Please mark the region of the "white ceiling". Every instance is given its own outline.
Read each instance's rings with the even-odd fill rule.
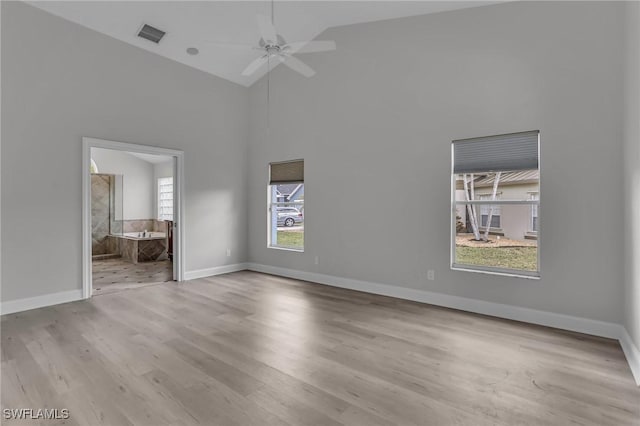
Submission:
[[[154,164],[158,164],[166,162],[174,160],[172,159],[174,158],[170,156],[141,153],[133,152],[126,152],[129,154],[149,163]]]
[[[270,2],[266,1],[29,1],[28,3],[56,15],[149,51],[248,87],[266,73],[266,67],[249,77],[242,76],[241,72],[251,61],[261,54],[257,51],[226,48],[206,44],[206,41],[257,45],[260,38],[255,18],[257,14],[269,15]],[[499,1],[306,1],[279,1],[275,3],[275,21],[278,31],[289,42],[311,40],[328,28],[338,26],[466,8],[494,3]],[[168,33],[158,45],[136,35],[144,22]],[[185,50],[189,47],[197,47],[201,53],[196,56],[188,55]]]

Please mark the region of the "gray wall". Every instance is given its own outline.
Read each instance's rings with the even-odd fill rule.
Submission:
[[[247,89],[105,36],[18,2],[2,2],[2,223],[2,300],[6,301],[81,288],[81,138],[85,136],[185,150],[187,272],[246,260],[246,209]],[[225,252],[228,247],[233,250],[229,259]],[[53,177],[43,181],[42,176]]]
[[[122,220],[148,219],[155,219],[157,215],[157,209],[154,204],[156,188],[154,177],[154,165],[129,154],[125,152],[98,148],[92,148],[91,153],[100,173],[123,175],[122,188],[116,188],[116,195],[122,198],[116,202],[122,205]]]
[[[624,211],[626,282],[625,303],[625,326],[636,346],[640,348],[640,2],[628,3],[626,13],[627,35],[626,39],[625,88],[625,198]]]
[[[518,2],[330,29],[317,38],[337,40],[338,51],[303,56],[318,74],[308,80],[281,66],[272,73],[270,133],[266,131],[266,85],[264,79],[250,89],[249,186],[249,258],[251,262],[450,294],[588,318],[621,323],[623,302],[622,203],[622,77],[623,3],[598,2]],[[542,279],[538,281],[449,270],[450,226],[450,170],[451,140],[527,130],[541,130],[541,257]],[[305,253],[267,249],[266,192],[269,161],[305,158]],[[426,281],[426,269],[435,269],[435,281]]]

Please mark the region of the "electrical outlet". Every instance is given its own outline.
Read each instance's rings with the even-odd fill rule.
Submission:
[[[232,249],[228,248],[226,250],[226,256],[229,257],[231,256],[231,250]]]
[[[315,265],[319,265],[319,257],[317,256],[316,255],[314,261]]]
[[[428,270],[427,273],[427,279],[430,280],[435,280],[435,274],[434,270]]]

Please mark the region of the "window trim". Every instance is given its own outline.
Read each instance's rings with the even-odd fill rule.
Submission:
[[[276,187],[279,183],[268,183],[267,188],[267,248],[292,252],[304,253],[305,249],[305,244],[303,241],[303,247],[300,248],[282,245],[276,245],[272,244],[272,211],[273,207],[284,206],[294,206],[292,207],[300,206],[304,209],[304,201],[300,201],[272,202],[272,187]],[[305,233],[304,228],[303,230],[303,236]],[[304,185],[304,181],[300,183]]]
[[[539,173],[538,184],[538,191],[532,191],[537,192],[538,196],[537,200],[497,200],[482,201],[478,200],[468,201],[456,201],[456,175],[454,171],[454,163],[455,159],[454,150],[454,144],[452,140],[451,147],[450,176],[450,183],[451,187],[450,192],[450,230],[450,270],[471,272],[492,275],[520,278],[535,280],[540,280],[542,275],[541,246],[541,229],[542,223],[540,211],[542,188],[542,173]],[[535,232],[537,239],[537,271],[530,271],[493,267],[485,267],[477,265],[468,265],[455,263],[456,248],[456,218],[458,205],[469,205],[467,204],[478,205],[487,204],[518,205],[538,205],[538,231]],[[542,169],[541,153],[540,146],[541,131],[538,131],[537,139],[538,149],[538,171]]]

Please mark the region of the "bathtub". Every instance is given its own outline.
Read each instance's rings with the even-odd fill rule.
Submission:
[[[166,233],[162,232],[147,232],[143,238],[141,232],[128,232],[121,235],[113,235],[117,237],[121,236],[125,238],[130,238],[138,240],[147,240],[162,239],[166,238]]]
[[[113,235],[111,236],[120,240],[119,249],[122,258],[136,264],[140,262],[145,262],[163,260],[167,258],[167,237],[165,232],[147,232],[143,238],[141,232],[130,232],[119,235]]]

